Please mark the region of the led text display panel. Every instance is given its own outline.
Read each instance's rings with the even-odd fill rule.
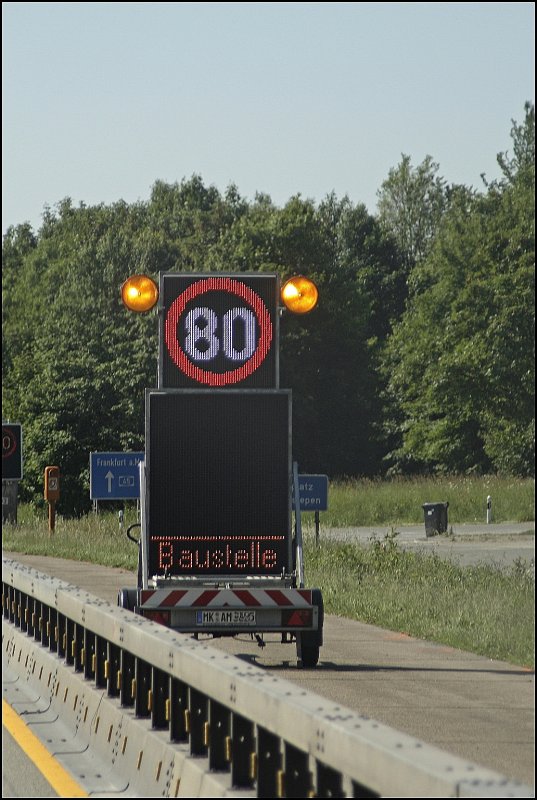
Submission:
[[[148,567],[150,576],[207,575],[281,575],[282,570],[290,571],[291,458],[290,453],[291,391],[208,391],[182,390],[157,392],[148,390],[146,397],[146,449],[149,487],[148,520]]]
[[[274,275],[205,275],[160,273],[160,294],[162,306],[159,335],[159,388],[278,388],[278,277]]]

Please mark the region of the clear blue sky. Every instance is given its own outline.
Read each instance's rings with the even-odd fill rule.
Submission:
[[[525,100],[534,101],[534,4],[526,2],[434,3],[144,3],[49,3],[3,2],[2,6],[3,110],[2,229],[28,221],[38,230],[43,209],[70,196],[75,204],[147,201],[156,179],[171,183],[196,175],[223,192],[232,182],[250,202],[257,192],[267,193],[279,207],[297,193],[318,203],[332,191],[376,212],[377,191],[405,152],[415,166],[431,154],[446,181],[482,188],[480,173],[497,178],[496,154],[511,148],[511,120],[523,121]]]

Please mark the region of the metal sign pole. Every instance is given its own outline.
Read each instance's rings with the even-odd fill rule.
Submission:
[[[299,501],[295,503],[296,540],[296,546],[297,560],[296,564],[297,572],[297,582],[298,588],[304,588],[303,548],[300,503]],[[293,461],[293,472],[294,492],[295,498],[299,498],[298,463]]]
[[[15,524],[17,523],[18,494],[18,481],[10,481],[2,480],[2,523],[8,522]]]
[[[55,527],[55,502],[51,501],[49,502],[48,519],[49,535],[53,534]]]

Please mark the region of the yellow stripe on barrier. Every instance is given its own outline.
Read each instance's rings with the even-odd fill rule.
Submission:
[[[89,797],[88,793],[80,786],[48,751],[30,729],[6,701],[2,700],[2,723],[8,731],[60,797],[68,798],[81,797]]]

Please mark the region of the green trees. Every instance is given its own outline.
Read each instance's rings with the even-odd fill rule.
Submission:
[[[3,280],[12,282],[4,309],[4,338],[7,355],[3,386],[3,414],[23,422],[25,470],[24,492],[31,497],[42,497],[43,473],[45,465],[56,464],[62,469],[62,507],[77,514],[89,506],[89,494],[85,496],[81,487],[88,484],[89,452],[105,442],[110,449],[139,448],[143,442],[143,388],[155,383],[155,360],[150,353],[151,343],[155,348],[155,332],[147,319],[126,317],[119,301],[118,286],[145,256],[146,242],[138,237],[141,209],[120,204],[111,208],[72,208],[68,201],[60,205],[57,216],[47,215],[37,242],[22,262],[4,269]],[[10,233],[9,240],[18,242],[19,231]]]
[[[380,220],[384,228],[391,232],[395,239],[402,259],[403,265],[407,272],[417,263],[424,260],[431,248],[448,201],[448,192],[443,179],[437,175],[439,167],[429,154],[417,168],[411,167],[411,160],[408,155],[402,154],[402,162],[395,168],[390,170],[378,193],[378,211]]]
[[[196,177],[179,184],[155,183],[148,204],[74,208],[68,199],[60,203],[55,213],[48,212],[38,236],[32,239],[28,230],[10,231],[4,242],[5,261],[4,370],[4,414],[23,423],[25,438],[25,476],[22,496],[41,499],[44,466],[57,463],[62,473],[61,512],[80,513],[89,507],[89,452],[144,448],[144,388],[156,385],[157,323],[155,312],[140,316],[127,313],[119,300],[119,289],[127,275],[145,270],[156,277],[159,270],[279,272],[282,279],[303,272],[318,282],[322,301],[312,314],[302,318],[283,313],[280,329],[280,385],[294,389],[294,456],[303,471],[337,474],[371,474],[378,469],[380,456],[376,432],[380,423],[374,357],[386,328],[385,308],[397,315],[397,293],[391,277],[397,262],[396,249],[364,207],[330,197],[319,207],[297,196],[279,209],[264,195],[248,205],[231,186],[223,197]]]
[[[416,289],[384,352],[384,369],[388,376],[388,394],[400,417],[392,416],[393,429],[397,429],[399,446],[392,454],[397,469],[422,467],[445,471],[470,470],[495,470],[522,475],[531,475],[534,468],[534,172],[534,109],[527,105],[524,125],[513,127],[515,156],[509,161],[504,154],[497,157],[503,171],[503,179],[488,186],[485,195],[475,195],[461,187],[453,191],[429,255],[414,266],[408,279]]]
[[[330,195],[317,205],[296,195],[279,209],[264,194],[247,203],[231,185],[223,195],[196,176],[173,185],[156,181],[148,203],[74,208],[68,198],[47,212],[37,235],[27,224],[11,228],[3,239],[3,417],[24,424],[25,477],[20,490],[24,499],[42,499],[44,466],[57,463],[62,473],[61,514],[78,514],[89,508],[89,452],[144,449],[144,388],[156,385],[157,347],[157,314],[134,315],[123,308],[118,291],[127,276],[136,272],[183,271],[278,272],[282,279],[301,272],[316,280],[321,294],[318,308],[302,318],[285,312],[281,319],[280,386],[293,389],[293,455],[303,472],[324,472],[331,476],[383,474],[388,470],[499,471],[522,475],[534,474],[534,108],[527,105],[523,124],[512,123],[513,153],[497,156],[503,175],[480,194],[459,186],[447,188],[430,156],[415,169],[406,155],[381,186],[377,218],[359,204]]]

